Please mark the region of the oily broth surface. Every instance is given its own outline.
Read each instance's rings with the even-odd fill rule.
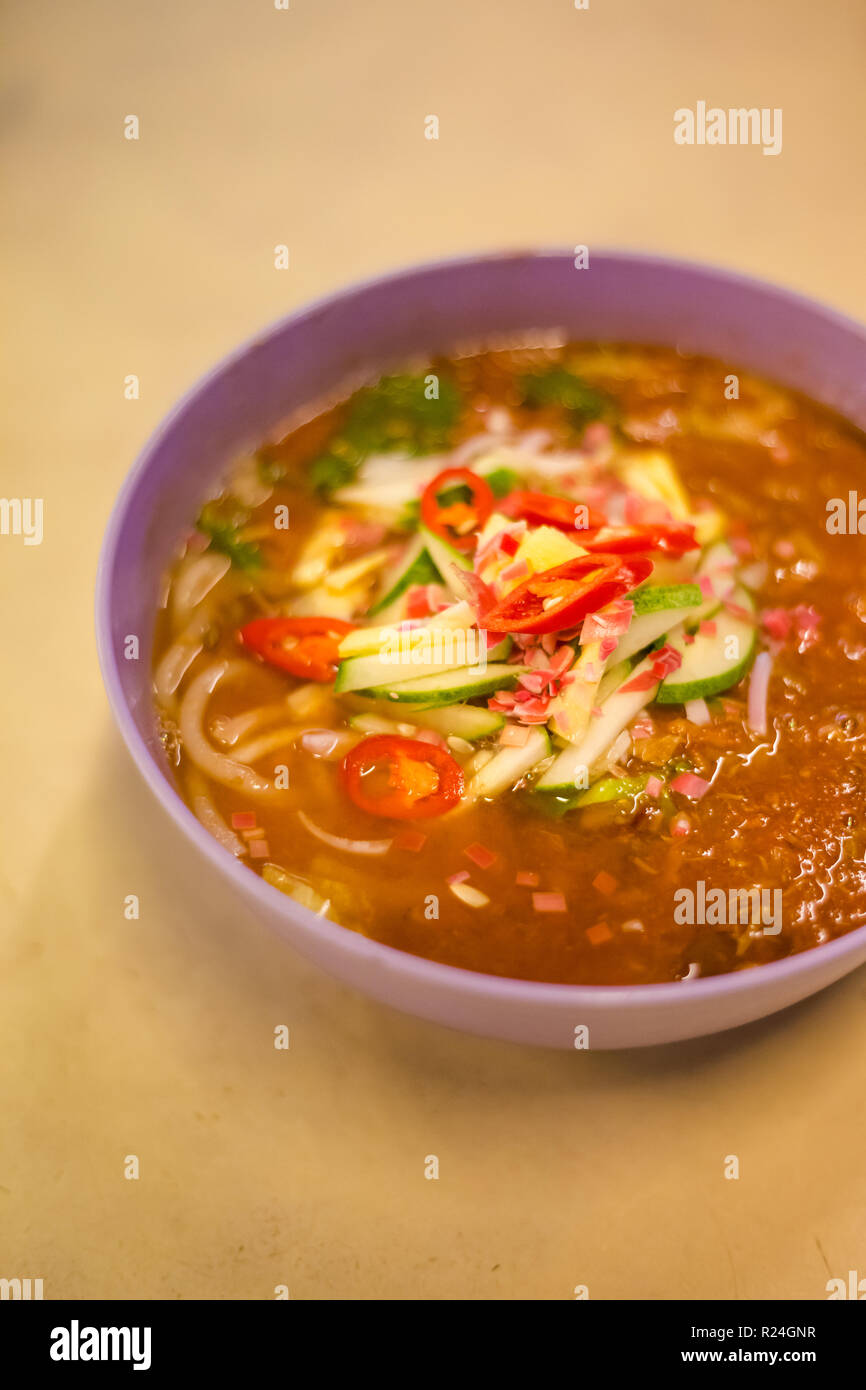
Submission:
[[[670,734],[714,787],[700,803],[687,809],[693,832],[674,839],[659,815],[632,814],[630,806],[599,806],[553,821],[517,793],[416,824],[428,837],[419,853],[393,848],[382,858],[361,858],[331,849],[310,835],[298,820],[298,807],[334,834],[360,839],[391,837],[400,826],[359,811],[341,790],[337,766],[289,745],[261,764],[286,763],[292,784],[282,808],[252,802],[217,784],[208,789],[227,821],[236,810],[254,809],[267,833],[270,860],[307,879],[330,899],[333,919],[402,950],[465,968],[533,980],[602,984],[649,983],[746,968],[819,944],[866,921],[863,741],[866,736],[866,608],[860,575],[866,539],[827,535],[827,500],[855,490],[866,466],[864,439],[843,422],[805,400],[740,374],[740,401],[726,402],[723,383],[731,368],[706,359],[685,359],[668,350],[575,349],[578,369],[618,400],[635,441],[660,444],[671,453],[690,495],[716,501],[769,567],[766,581],[756,592],[758,609],[812,604],[822,616],[819,642],[801,654],[793,641],[776,657],[770,692],[771,733],[761,741],[744,728],[746,682],[725,695],[725,713],[702,729],[685,721],[681,707],[652,707],[658,737]],[[674,923],[674,892],[702,881],[715,888],[783,889],[783,929],[777,936]],[[287,475],[260,509],[264,523],[280,500],[290,505],[293,525],[284,542],[287,564],[299,551],[317,513],[302,476],[339,416],[318,419],[265,452],[289,465]],[[513,377],[546,355],[495,352],[457,361],[452,368],[469,404],[459,433],[469,435],[483,426],[485,407],[506,404],[518,418]],[[250,660],[249,678],[217,687],[207,717],[230,716],[283,697],[292,680]],[[262,611],[250,596],[240,596],[205,657],[237,656],[236,627]],[[540,891],[564,893],[568,913],[534,912],[531,889],[514,884],[519,869],[538,873]],[[487,908],[469,908],[450,894],[444,879],[464,868],[490,898]],[[542,424],[565,437],[565,420],[554,409],[522,413],[524,424]],[[479,871],[463,853],[475,841],[497,851],[496,865]],[[604,921],[612,940],[593,947],[585,930]],[[617,883],[608,895],[592,884],[603,868]],[[330,720],[317,715],[315,725],[344,726],[337,700]],[[439,920],[424,916],[428,895],[439,897]],[[187,770],[181,749],[178,778],[184,788]],[[633,757],[625,768],[640,773],[645,764]],[[164,623],[156,657],[169,641]]]

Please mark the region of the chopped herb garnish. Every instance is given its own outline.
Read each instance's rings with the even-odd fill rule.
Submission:
[[[365,457],[375,453],[401,451],[416,456],[448,448],[460,411],[460,396],[454,384],[446,378],[437,378],[434,395],[430,376],[395,375],[383,378],[373,386],[362,388],[349,402],[344,422],[328,451],[313,463],[310,476],[314,487],[321,492],[330,492],[350,481]]]
[[[520,488],[522,480],[517,472],[507,467],[500,467],[483,476],[494,495],[498,499],[506,496],[511,492]]]
[[[356,470],[357,464],[330,452],[322,455],[313,462],[310,469],[310,477],[313,487],[321,493],[329,493],[351,482]]]
[[[610,419],[614,412],[613,400],[579,376],[560,366],[552,366],[543,371],[522,376],[519,384],[524,404],[531,406],[559,406],[569,411],[575,418],[575,423],[582,425],[597,419]]]
[[[207,503],[202,510],[197,522],[197,528],[210,538],[212,548],[227,555],[236,567],[246,572],[260,568],[262,561],[261,553],[258,546],[241,538],[240,531],[248,519],[248,513],[230,499],[218,499]]]

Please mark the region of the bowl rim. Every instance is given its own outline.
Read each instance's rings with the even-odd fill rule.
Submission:
[[[338,953],[378,965],[393,978],[401,976],[412,984],[443,987],[462,996],[506,1003],[579,1007],[598,1006],[632,1009],[693,1001],[701,1002],[766,988],[857,953],[866,943],[866,924],[832,940],[758,967],[685,981],[621,985],[570,984],[495,975],[416,956],[320,916],[270,885],[233,856],[205,829],[160,767],[138,728],[122,689],[118,654],[111,640],[113,601],[111,583],[130,506],[154,458],[193,401],[252,352],[292,325],[299,326],[347,297],[415,277],[491,262],[574,259],[571,250],[551,246],[470,252],[407,265],[358,279],[305,303],[255,332],[204,372],[183,393],[144,442],[123,481],[109,515],[98,557],[95,590],[95,622],[98,659],[111,713],[134,764],[167,815],[190,843],[254,905],[265,918],[282,917],[303,926],[304,935],[318,934]],[[592,263],[619,264],[704,277],[778,302],[866,339],[866,324],[803,294],[749,274],[675,256],[605,248],[592,252]]]

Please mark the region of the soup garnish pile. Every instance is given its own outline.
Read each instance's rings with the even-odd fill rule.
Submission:
[[[188,805],[217,840],[269,883],[324,916],[408,952],[478,971],[536,980],[613,985],[674,981],[750,968],[819,944],[865,922],[866,634],[856,482],[866,474],[866,440],[845,422],[798,396],[711,360],[627,345],[566,346],[439,359],[371,383],[240,462],[202,512],[169,577],[157,622],[154,689],[163,742]]]

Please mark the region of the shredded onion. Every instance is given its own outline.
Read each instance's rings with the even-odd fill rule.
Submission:
[[[767,707],[768,689],[773,660],[769,652],[760,652],[755,660],[750,679],[747,703],[747,724],[755,733],[767,734]]]
[[[336,836],[331,834],[315,824],[303,811],[299,810],[298,815],[302,823],[309,832],[323,842],[334,848],[358,854],[371,855],[378,855],[386,853],[391,848],[392,840],[354,840]]]
[[[685,701],[685,710],[686,718],[691,722],[697,725],[708,725],[711,721],[711,717],[709,709],[705,700],[701,698]]]
[[[329,761],[334,761],[342,757],[348,749],[358,742],[357,734],[347,731],[337,731],[326,729],[307,729],[300,737],[300,745],[313,756]]]

